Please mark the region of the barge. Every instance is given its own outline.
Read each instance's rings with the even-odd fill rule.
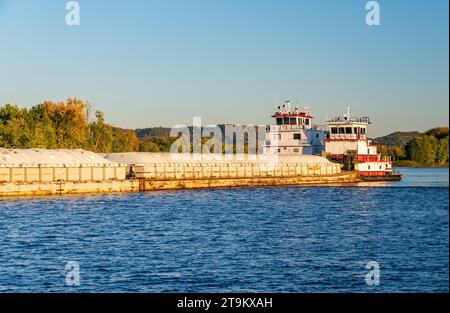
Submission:
[[[291,103],[287,102],[272,116],[276,121],[276,125],[267,125],[263,154],[235,154],[231,155],[213,154],[142,153],[138,152],[99,154],[84,150],[6,149],[0,148],[0,196],[43,195],[88,193],[101,192],[131,192],[176,189],[240,187],[302,185],[329,185],[358,183],[364,181],[395,181],[401,179],[401,175],[392,171],[392,162],[377,153],[377,147],[366,138],[367,126],[371,123],[367,117],[359,118],[351,117],[350,112],[327,122],[325,126],[314,125],[308,108],[291,108]]]
[[[116,153],[101,155],[82,150],[52,150],[32,149],[28,150],[0,149],[0,196],[26,196],[116,192],[131,192],[178,189],[278,186],[299,185],[345,184],[357,182],[359,178],[355,172],[342,171],[341,165],[331,162],[324,157],[308,155],[296,156],[261,156],[235,155],[231,158],[215,155],[174,155],[167,153]]]

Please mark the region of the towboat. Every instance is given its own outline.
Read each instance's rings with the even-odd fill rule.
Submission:
[[[325,152],[329,159],[342,164],[345,170],[356,170],[363,181],[399,181],[402,177],[401,173],[393,172],[392,165],[392,160],[388,157],[381,156],[377,151],[377,146],[370,141],[366,136],[368,127],[371,123],[369,117],[352,117],[350,113],[349,107],[347,113],[327,121],[327,133],[325,141]]]

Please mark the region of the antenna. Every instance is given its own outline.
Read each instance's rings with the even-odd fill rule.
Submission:
[[[348,106],[347,109],[347,119],[350,120],[350,106]]]

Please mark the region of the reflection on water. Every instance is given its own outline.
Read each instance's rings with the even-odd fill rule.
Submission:
[[[435,186],[444,187],[449,187],[449,168],[396,168],[395,170],[403,174],[402,180],[397,184],[394,182],[390,183],[394,186],[422,186],[437,187]]]
[[[449,187],[449,168],[396,168],[395,171],[402,174],[402,181],[380,182],[363,182],[352,184],[356,186],[379,187]]]

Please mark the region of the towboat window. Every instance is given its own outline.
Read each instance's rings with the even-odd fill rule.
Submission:
[[[301,134],[300,133],[296,133],[293,135],[293,139],[298,140],[302,139],[301,138]]]
[[[282,122],[282,118],[277,118],[276,121],[277,125],[282,125],[283,123]]]
[[[364,134],[365,134],[365,128],[361,128],[361,133]]]
[[[299,151],[299,149],[298,148],[294,148],[293,151],[294,153],[298,153]]]
[[[347,134],[351,134],[352,132],[352,128],[350,127],[346,127],[345,132]]]
[[[344,127],[340,127],[339,129],[339,133],[341,134],[345,134],[345,128]]]
[[[309,119],[305,119],[305,124],[308,125],[309,125]]]
[[[285,125],[289,125],[289,118],[287,117],[284,118],[284,123]]]
[[[338,133],[338,129],[336,127],[332,127],[331,129],[331,133],[333,134],[337,134]]]
[[[296,122],[296,118],[290,118],[290,125],[296,125],[297,123]]]
[[[354,127],[354,134],[357,134],[358,132],[358,128],[356,127]]]

